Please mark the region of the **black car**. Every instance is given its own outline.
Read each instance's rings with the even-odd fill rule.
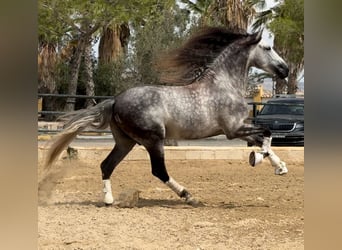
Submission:
[[[260,112],[257,112],[253,120],[254,124],[268,128],[272,131],[272,146],[304,146],[304,97],[275,97],[266,102]]]

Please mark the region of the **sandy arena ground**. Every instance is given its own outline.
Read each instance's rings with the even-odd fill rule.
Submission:
[[[38,249],[278,249],[304,249],[304,164],[288,164],[289,173],[285,176],[276,176],[268,161],[254,168],[249,167],[247,160],[243,162],[224,160],[167,160],[167,167],[170,175],[181,184],[185,186],[192,195],[204,204],[198,208],[187,205],[162,183],[151,175],[149,161],[124,161],[117,167],[111,179],[115,199],[125,190],[134,189],[141,191],[137,206],[130,208],[120,208],[116,206],[105,207],[102,202],[102,185],[99,162],[86,162],[63,160],[54,165],[49,174],[41,183],[39,192],[38,223]],[[38,177],[42,180],[42,166],[38,165]]]

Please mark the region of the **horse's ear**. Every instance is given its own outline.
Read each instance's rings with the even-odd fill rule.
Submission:
[[[260,29],[259,31],[248,36],[248,37],[245,42],[246,45],[251,45],[259,43],[262,37],[263,29]]]

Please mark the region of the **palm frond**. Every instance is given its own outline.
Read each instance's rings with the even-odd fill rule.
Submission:
[[[193,1],[187,0],[180,0],[180,2],[181,2],[186,5],[187,5],[187,7],[191,10],[195,12],[202,13],[203,11],[203,10],[200,5],[192,2]]]
[[[245,6],[258,8],[260,9],[264,9],[266,6],[266,1],[264,0],[248,0],[246,1],[245,2]]]
[[[263,26],[265,25],[274,18],[273,10],[271,9],[257,13],[256,19],[252,25],[252,30],[255,31],[259,29]]]

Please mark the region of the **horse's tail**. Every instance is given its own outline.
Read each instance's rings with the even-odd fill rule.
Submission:
[[[66,121],[63,131],[57,136],[50,148],[47,155],[46,162],[47,166],[51,165],[54,161],[60,154],[71,142],[75,137],[87,127],[92,127],[98,129],[102,129],[106,128],[109,124],[112,116],[112,108],[115,101],[113,100],[106,100],[88,109],[79,110],[70,112],[60,117],[59,116],[59,120]]]

